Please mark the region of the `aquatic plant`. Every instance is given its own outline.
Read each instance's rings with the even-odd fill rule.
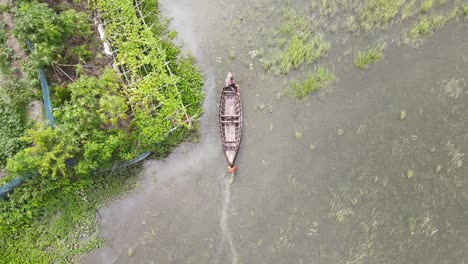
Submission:
[[[297,139],[301,139],[302,137],[302,132],[298,131],[295,131],[295,138]]]
[[[390,1],[386,0],[368,0],[361,9],[359,13],[360,21],[361,26],[365,32],[369,32],[371,30],[376,28],[381,29],[385,27],[398,13],[400,9],[406,0],[394,0]]]
[[[440,15],[438,16],[425,16],[416,24],[412,27],[408,33],[409,38],[412,40],[416,40],[422,37],[432,34],[433,31],[438,28],[442,27],[444,23],[444,17]]]
[[[289,42],[285,50],[281,53],[280,57],[279,66],[282,74],[288,74],[291,68],[297,69],[304,64],[308,65],[324,55],[330,48],[331,46],[329,42],[324,41],[322,36],[317,34],[307,42],[307,38],[302,38],[297,35],[294,35]]]
[[[462,12],[465,18],[467,18],[468,16],[468,3],[464,3],[462,6]]]
[[[421,4],[420,9],[421,13],[425,13],[431,9],[433,5],[433,0],[424,0]]]
[[[385,49],[386,45],[385,43],[381,44],[378,44],[378,45],[363,52],[359,51],[356,55],[354,59],[354,63],[357,68],[363,69],[367,69],[370,63],[374,63],[380,61],[383,57],[384,56],[383,51]]]
[[[400,22],[401,22],[407,18],[408,18],[416,14],[416,4],[417,0],[412,0],[403,8],[402,13],[400,18]]]
[[[298,80],[293,80],[290,82],[289,89],[287,93],[291,96],[298,99],[303,99],[309,94],[332,83],[335,79],[334,74],[323,67],[319,66],[320,67],[316,67],[314,71],[308,75],[307,79],[302,82],[296,81]]]
[[[402,110],[400,113],[399,118],[401,120],[405,119],[406,115],[406,110]]]

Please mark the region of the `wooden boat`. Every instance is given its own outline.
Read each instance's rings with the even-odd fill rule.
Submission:
[[[242,109],[241,100],[239,92],[239,86],[234,83],[234,79],[231,73],[228,73],[224,86],[221,92],[219,107],[219,129],[224,150],[229,166],[233,166],[241,142],[242,126]]]

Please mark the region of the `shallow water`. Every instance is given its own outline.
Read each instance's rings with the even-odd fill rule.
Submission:
[[[257,61],[249,58],[248,52],[256,45],[267,47],[263,42],[251,45],[243,33],[258,26],[252,23],[241,23],[238,30],[232,30],[232,20],[251,5],[244,1],[216,1],[162,0],[161,4],[165,14],[174,18],[172,25],[179,33],[179,38],[187,50],[196,56],[205,74],[205,113],[200,124],[200,143],[183,143],[167,160],[145,162],[140,185],[125,197],[100,210],[103,237],[110,240],[110,245],[84,256],[81,263],[463,263],[468,260],[468,168],[465,155],[468,151],[468,38],[466,21],[450,22],[417,48],[388,46],[383,60],[366,71],[356,70],[352,63],[352,56],[342,56],[349,47],[337,47],[321,62],[333,68],[338,80],[333,86],[300,103],[286,97],[277,98],[276,93],[285,90],[284,76],[273,77],[265,73]],[[228,185],[224,178],[226,163],[217,133],[216,106],[218,90],[228,70],[234,72],[241,86],[245,122],[241,149],[236,162],[239,167],[233,185]],[[228,52],[235,49],[235,59],[229,59]],[[293,76],[301,76],[303,71],[292,72]]]

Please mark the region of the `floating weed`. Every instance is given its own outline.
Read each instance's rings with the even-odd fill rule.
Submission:
[[[446,0],[439,0],[437,1],[439,6],[441,6],[446,4]]]
[[[259,239],[257,243],[257,247],[261,247],[263,244],[263,240],[261,239]]]
[[[401,22],[407,18],[408,18],[416,14],[416,0],[412,0],[403,8],[402,13],[400,18],[400,22]]]
[[[371,48],[364,52],[359,51],[355,57],[354,59],[354,63],[357,68],[364,69],[368,69],[370,63],[374,63],[380,61],[383,57],[383,51],[387,45],[384,43]]]
[[[344,209],[341,209],[336,212],[335,216],[335,220],[339,223],[343,222],[346,216],[353,215],[354,215],[354,211],[348,208]]]
[[[464,159],[465,155],[464,153],[460,152],[460,149],[457,149],[451,141],[448,141],[446,148],[449,152],[448,156],[452,158],[451,159],[448,165],[449,165],[449,170],[455,170],[461,167],[463,164]]]
[[[332,83],[335,79],[334,74],[330,72],[326,69],[322,67],[317,67],[307,78],[304,82],[300,82],[296,80],[291,80],[287,94],[298,99],[304,99],[307,95]]]
[[[401,110],[400,112],[399,119],[401,120],[405,119],[407,113],[406,110]]]
[[[337,131],[337,134],[338,136],[342,136],[344,134],[344,130],[341,128],[340,127]]]
[[[440,86],[441,88],[441,95],[442,97],[446,97],[454,99],[457,99],[463,92],[466,87],[466,83],[464,79],[453,79],[449,80],[443,80]]]
[[[269,112],[267,113],[272,113],[273,111],[273,106],[269,104],[261,103],[258,104],[258,105],[254,107],[254,110],[258,110],[264,113]]]
[[[133,247],[129,247],[128,249],[128,253],[127,251],[129,257],[132,257],[130,256],[134,255],[135,251],[135,248]]]
[[[433,237],[438,231],[439,229],[434,224],[432,220],[432,217],[428,215],[424,216],[412,217],[409,220],[409,225],[410,233],[413,235],[418,235],[423,236],[427,238]]]
[[[467,18],[468,16],[468,3],[464,3],[462,6],[462,13],[465,18]]]
[[[313,151],[316,149],[317,143],[318,142],[314,142],[316,143],[310,144],[310,150]]]
[[[297,139],[301,139],[302,137],[302,132],[298,131],[295,131],[295,138]]]
[[[355,22],[355,17],[351,15],[347,17],[347,19],[344,25],[344,26],[349,32],[353,33],[358,29],[358,25]]]
[[[281,92],[277,92],[275,95],[275,96],[277,100],[281,99],[281,98],[283,94]]]
[[[436,170],[435,169],[436,173],[439,173],[441,171],[442,167],[439,163],[438,165],[437,163]]]
[[[231,60],[234,60],[236,56],[234,50],[229,50],[229,55],[228,55]]]
[[[409,168],[406,174],[406,177],[409,179],[413,177],[414,173],[414,171],[410,169]]]
[[[420,8],[420,12],[423,13],[425,13],[431,9],[433,5],[433,0],[424,0],[421,4]]]
[[[273,123],[270,123],[269,130],[270,132],[273,131],[274,125],[273,127]]]

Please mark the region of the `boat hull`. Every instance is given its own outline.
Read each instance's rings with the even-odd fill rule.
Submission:
[[[224,151],[227,161],[231,167],[234,163],[240,146],[242,131],[242,124],[243,120],[241,99],[235,88],[235,84],[223,87],[220,98],[219,109],[219,130]]]

